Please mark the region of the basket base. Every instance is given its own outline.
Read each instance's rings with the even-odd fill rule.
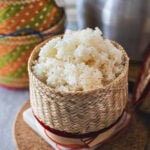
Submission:
[[[33,148],[37,150],[41,150],[39,149],[45,150],[50,149],[48,150],[53,150],[53,148],[46,141],[46,139],[43,140],[40,133],[38,131],[35,124],[32,114],[30,109],[27,109],[30,107],[29,100],[22,108],[18,114],[14,125],[14,135],[16,146],[18,150],[26,150],[24,149],[32,150]],[[136,116],[132,121],[131,125],[129,128],[126,133],[125,133],[118,139],[112,143],[106,144],[101,147],[97,148],[97,150],[142,150],[146,149],[146,148],[148,144],[148,129],[145,124],[144,120],[139,116]],[[24,111],[24,118],[27,123],[27,125],[23,120],[23,116],[22,118],[23,113]],[[40,134],[40,136],[36,134],[37,132],[39,134]],[[34,131],[36,131],[36,133],[35,133]]]

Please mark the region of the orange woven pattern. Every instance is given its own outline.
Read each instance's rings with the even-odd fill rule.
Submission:
[[[40,0],[39,2],[35,1],[26,1],[23,4],[22,2],[24,1],[18,1],[16,0],[15,2],[10,0],[10,1],[6,3],[7,2],[0,1],[0,34],[8,34],[24,28],[30,28],[40,32],[44,30],[49,28],[58,23],[58,21],[62,18],[63,14],[63,9],[58,7],[54,2],[53,0]],[[17,2],[19,3],[14,3]]]
[[[17,87],[19,88],[28,86],[28,82],[27,63],[28,59],[33,49],[37,44],[41,42],[41,37],[40,39],[39,35],[26,35],[24,36],[9,36],[1,38],[0,39],[0,84],[7,86],[13,87]],[[63,31],[65,18],[63,16],[62,20],[60,20],[58,24],[49,29],[41,33],[44,35],[49,35],[47,36],[43,36],[44,39],[48,38],[48,36],[52,33]]]
[[[13,5],[20,4],[24,4],[34,2],[39,2],[41,0],[0,0],[1,3],[6,4],[15,4]]]
[[[30,83],[30,96],[31,104],[33,111],[37,117],[49,127],[61,131],[65,131],[71,133],[75,133],[82,134],[91,132],[98,131],[109,126],[117,120],[122,113],[126,106],[128,95],[128,65],[129,61],[127,56],[125,52],[121,46],[113,41],[113,44],[123,52],[124,56],[124,69],[122,73],[112,82],[104,88],[88,91],[72,92],[68,92],[58,91],[49,87],[45,83],[41,81],[33,74],[32,70],[33,62],[37,59],[40,48],[45,42],[35,48],[32,53],[29,59],[28,67]]]

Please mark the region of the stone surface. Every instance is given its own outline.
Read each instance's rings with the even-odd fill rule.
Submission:
[[[15,146],[13,140],[13,135],[12,130],[13,132],[13,126],[14,120],[16,116],[16,115],[24,103],[29,99],[29,95],[28,90],[19,90],[21,91],[13,90],[9,90],[4,88],[0,88],[0,138],[1,136],[0,145],[0,150],[15,150]]]

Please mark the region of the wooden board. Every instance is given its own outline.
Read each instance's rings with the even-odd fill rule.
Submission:
[[[118,139],[112,143],[106,144],[100,148],[97,148],[97,150],[145,150],[147,146],[148,140],[148,129],[145,124],[145,123],[142,118],[138,116],[132,120],[132,122],[129,128],[125,134],[124,134]],[[53,148],[51,147],[38,135],[23,121],[22,113],[28,108],[30,107],[29,100],[22,108],[18,114],[15,121],[14,126],[14,136],[16,147],[19,150],[53,150]]]

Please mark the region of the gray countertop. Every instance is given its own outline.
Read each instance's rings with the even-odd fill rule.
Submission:
[[[13,140],[13,124],[17,113],[25,102],[29,99],[29,94],[28,90],[24,90],[20,91],[4,89],[5,88],[0,88],[0,150],[15,150],[15,146]]]

